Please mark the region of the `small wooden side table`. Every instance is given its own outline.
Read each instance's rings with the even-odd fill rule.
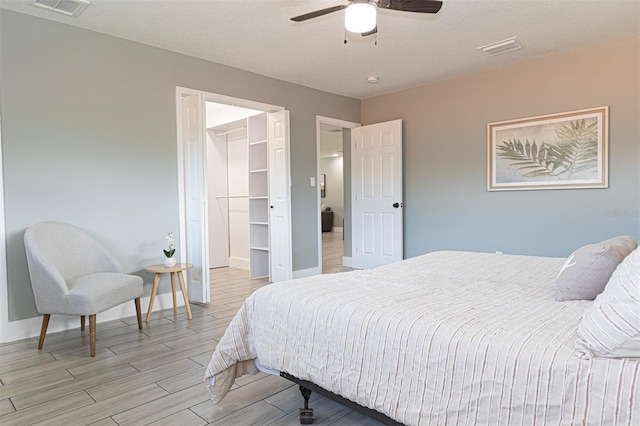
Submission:
[[[149,306],[146,318],[146,322],[149,322],[161,274],[164,273],[170,273],[173,297],[173,305],[174,313],[177,313],[176,300],[176,294],[175,275],[177,273],[186,308],[189,320],[191,320],[192,316],[185,283],[182,272],[193,268],[194,264],[184,263],[178,263],[172,267],[168,267],[163,264],[150,265],[144,269],[148,272],[156,273],[153,285]]]

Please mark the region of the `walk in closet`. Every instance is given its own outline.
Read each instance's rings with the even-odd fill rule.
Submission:
[[[249,270],[251,278],[267,277],[271,279],[270,268],[269,140],[268,124],[268,114],[229,106],[225,112],[247,117],[220,123],[221,112],[217,112],[217,120],[210,119],[208,113],[206,134],[207,150],[207,158],[209,253],[209,264],[211,268],[229,266]]]

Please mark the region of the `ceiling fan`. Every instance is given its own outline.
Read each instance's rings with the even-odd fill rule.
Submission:
[[[436,14],[442,6],[442,1],[434,0],[349,0],[349,4],[334,6],[303,14],[290,19],[295,22],[300,22],[345,9],[345,29],[351,32],[360,33],[364,36],[370,35],[377,32],[376,14],[376,8],[387,9],[399,11]]]

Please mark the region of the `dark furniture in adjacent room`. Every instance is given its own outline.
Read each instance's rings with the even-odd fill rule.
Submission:
[[[332,231],[333,223],[334,212],[332,211],[322,211],[321,214],[321,220],[322,232],[330,232]]]

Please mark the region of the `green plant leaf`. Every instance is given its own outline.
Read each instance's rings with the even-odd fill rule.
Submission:
[[[587,125],[585,119],[573,121],[556,130],[556,140],[557,144],[553,147],[554,156],[558,161],[562,169],[558,174],[566,174],[565,178],[570,180],[574,173],[582,171],[597,170],[598,143],[597,136],[597,120]]]
[[[560,179],[571,179],[574,174],[582,172],[596,171],[598,166],[597,120],[587,124],[585,119],[571,121],[556,130],[556,139],[555,144],[549,144],[542,142],[539,149],[535,140],[525,139],[524,145],[520,139],[506,140],[496,147],[497,158],[507,162],[509,168],[515,168],[513,173],[523,173],[522,177],[554,176]]]
[[[526,138],[524,146],[519,139],[503,141],[501,145],[496,146],[497,154],[498,158],[509,162],[508,169],[517,166],[523,166],[515,168],[514,173],[524,170],[534,169],[521,176],[526,177],[534,173],[538,176],[549,176],[558,177],[554,171],[557,166],[555,162],[547,160],[549,151],[543,141],[539,151],[535,140],[530,141]]]

